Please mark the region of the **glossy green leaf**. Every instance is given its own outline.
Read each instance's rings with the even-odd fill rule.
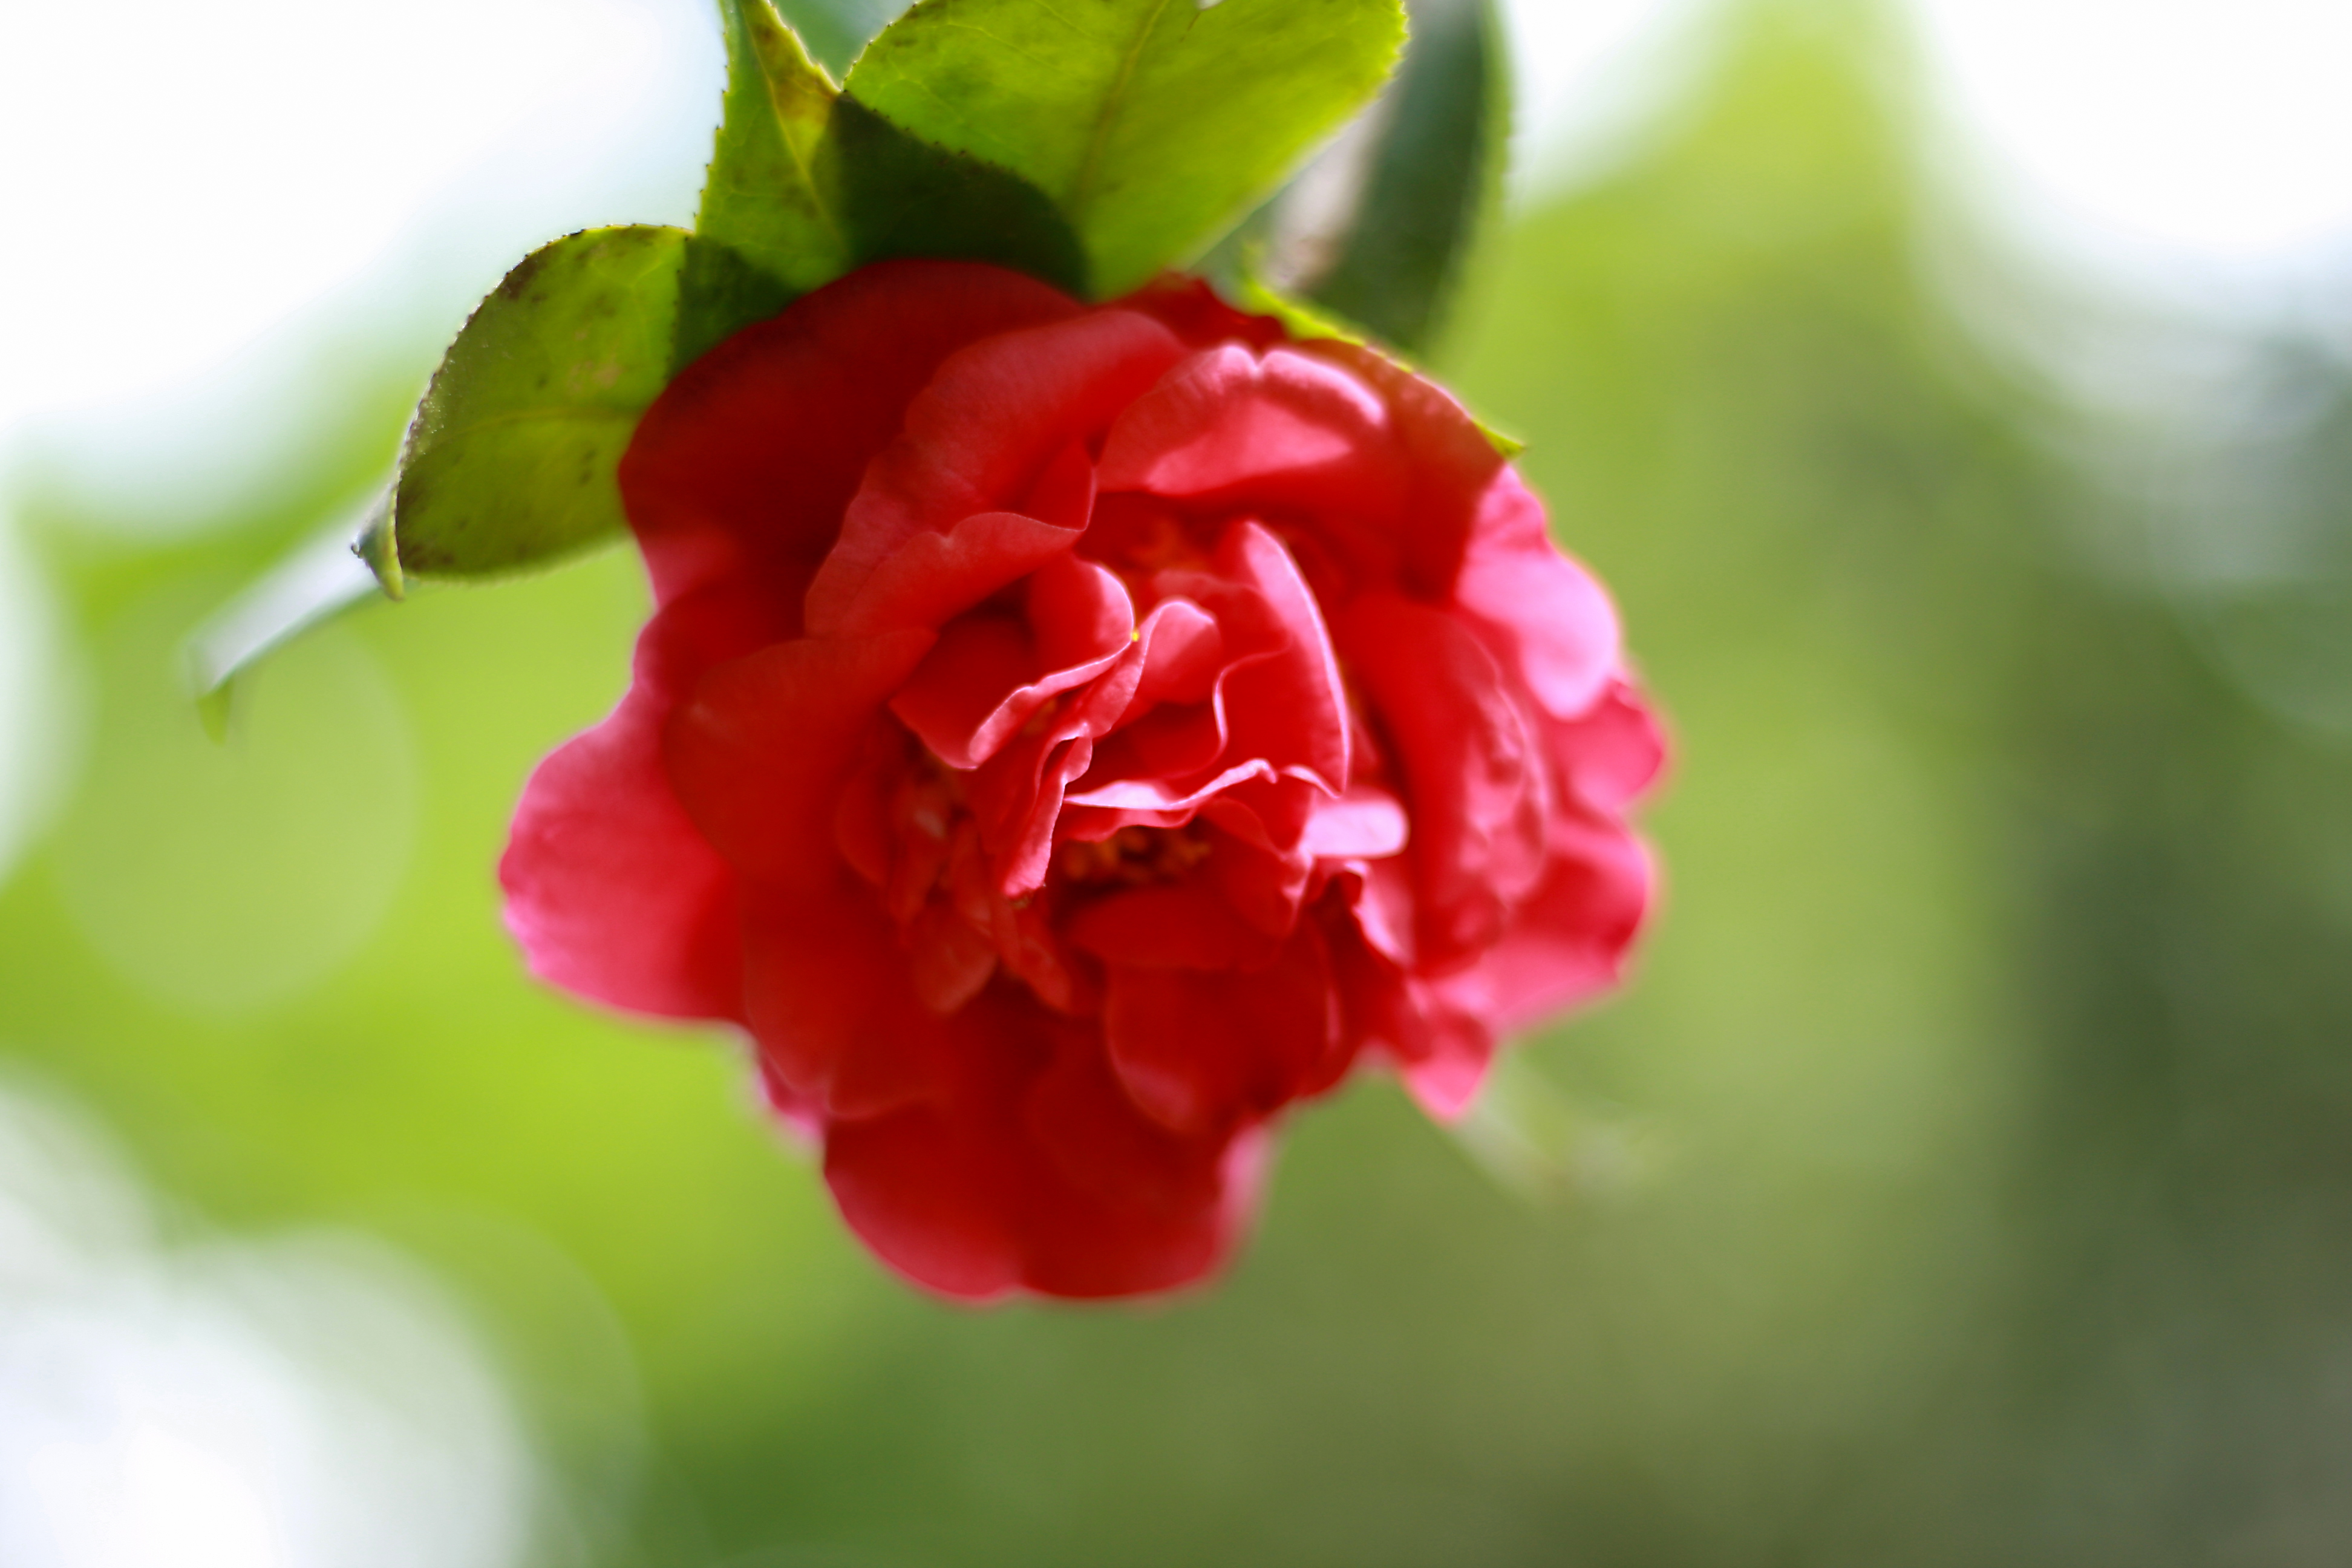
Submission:
[[[1412,36],[1404,66],[1370,117],[1363,144],[1351,150],[1360,159],[1348,219],[1327,245],[1328,263],[1306,291],[1318,303],[1408,353],[1427,353],[1482,213],[1497,193],[1508,122],[1506,62],[1490,0],[1411,0]]]
[[[837,194],[860,264],[897,257],[934,257],[985,261],[1030,273],[1073,293],[1085,293],[1087,270],[1080,238],[1051,199],[1033,184],[987,163],[922,142],[849,97],[837,102],[824,165],[827,183]]]
[[[1015,174],[918,138],[854,101],[845,99],[767,0],[721,0],[730,69],[722,121],[683,276],[674,364],[681,367],[736,330],[777,312],[794,297],[867,262],[903,255],[987,260],[1030,272],[1075,291],[1083,288],[1086,269],[1076,237],[1050,197]]]
[[[614,470],[642,412],[660,392],[670,375],[687,235],[671,227],[631,226],[585,231],[544,247],[514,268],[468,321],[449,350],[421,404],[401,459],[391,521],[397,567],[409,575],[494,575],[551,562],[622,532],[625,524]]]
[[[845,87],[855,100],[920,139],[1013,172],[1044,192],[1065,214],[1084,247],[1092,293],[1120,293],[1205,245],[1285,176],[1305,153],[1371,98],[1393,65],[1405,30],[1400,0],[924,0],[874,39],[852,68]]]
[[[815,288],[855,266],[849,233],[820,179],[819,162],[838,89],[824,71],[811,59],[795,33],[779,18],[769,0],[719,0],[729,60],[729,82],[722,103],[722,117],[696,222],[697,237],[726,249],[795,294]]]

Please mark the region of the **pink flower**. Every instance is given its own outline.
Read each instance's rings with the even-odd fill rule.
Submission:
[[[1615,615],[1596,581],[1549,542],[1541,505],[1447,394],[1370,352],[1235,313],[1188,281],[1091,309],[1024,276],[976,264],[899,260],[864,268],[733,338],[685,371],[646,415],[621,468],[621,489],[658,599],[617,711],[550,756],[530,782],[501,869],[509,923],[541,977],[592,999],[644,1014],[731,1021],[751,1032],[776,1110],[823,1140],[826,1177],[848,1223],[893,1268],[948,1296],[1114,1296],[1196,1280],[1226,1257],[1254,1203],[1267,1133],[1285,1107],[1330,1089],[1364,1058],[1390,1063],[1436,1115],[1471,1099],[1497,1039],[1611,984],[1643,914],[1652,874],[1622,814],[1661,763],[1657,730],[1622,669]]]

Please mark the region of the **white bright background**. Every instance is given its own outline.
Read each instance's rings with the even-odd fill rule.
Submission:
[[[101,1136],[69,1107],[27,1084],[0,1080],[0,1561],[12,1568],[512,1568],[530,1547],[534,1464],[489,1366],[432,1283],[402,1259],[356,1236],[323,1232],[238,1242],[175,1240],[162,1233],[145,1194]]]
[[[11,481],[35,470],[170,524],[224,517],[303,440],[316,346],[445,337],[509,263],[549,237],[595,223],[688,218],[722,69],[705,0],[413,0],[391,11],[285,0],[122,0],[94,6],[29,0],[0,16],[0,876],[68,768],[74,665],[8,522]],[[128,1243],[36,1277],[0,1269],[0,1384],[31,1334],[71,1332],[67,1381],[0,1421],[1,1500],[24,1521],[22,1487],[68,1512],[34,1544],[3,1532],[10,1563],[43,1568],[159,1561],[299,1568],[349,1561],[350,1533],[314,1525],[366,1515],[377,1563],[476,1563],[493,1568],[518,1549],[519,1469],[493,1394],[474,1374],[459,1333],[371,1275],[240,1253],[233,1291],[210,1262]],[[2120,287],[2251,306],[2341,266],[2352,243],[2352,0],[1912,0],[1957,177],[2031,245]],[[392,1335],[445,1370],[446,1436],[510,1476],[475,1497],[476,1534],[453,1540],[426,1510],[385,1506],[325,1449],[321,1411],[357,1395],[314,1373],[272,1317],[239,1304],[266,1290],[370,1291]],[[1506,0],[1519,50],[1520,200],[1578,176],[1636,131],[1689,56],[1675,46],[1709,0]],[[58,1167],[0,1157],[0,1230],[26,1217]],[[373,1430],[429,1471],[433,1443],[384,1415]],[[73,1154],[83,1193],[130,1190]],[[206,1436],[205,1410],[244,1414]]]
[[[2352,5],[2344,0],[1906,0],[1944,121],[1981,196],[2072,262],[2117,269],[2132,281],[2200,277],[2250,286],[2341,258],[2352,246]],[[1673,38],[1708,10],[1707,0],[1503,0],[1519,47],[1522,191],[1585,164],[1577,143],[1614,135],[1654,100],[1662,77],[1672,79]]]

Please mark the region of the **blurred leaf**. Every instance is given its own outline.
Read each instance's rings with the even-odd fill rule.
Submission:
[[[1664,1152],[1654,1133],[1626,1120],[1573,1101],[1528,1059],[1523,1049],[1497,1055],[1476,1100],[1447,1131],[1469,1155],[1501,1184],[1529,1201],[1543,1202],[1611,1194],[1638,1184],[1654,1174]]]
[[[875,38],[852,68],[846,85],[852,98],[921,139],[1014,172],[1055,201],[1083,241],[1092,293],[1120,294],[1213,237],[1378,89],[1394,63],[1405,27],[1400,0],[1226,0],[1204,8],[1192,0],[1098,0],[1058,8],[1026,0],[925,0]]]
[[[661,392],[670,371],[686,234],[671,227],[630,226],[584,231],[541,248],[518,266],[476,311],[445,357],[420,406],[403,455],[392,516],[397,563],[404,574],[454,576],[493,574],[546,563],[621,533],[625,527],[614,470],[643,410]]]
[[[204,727],[216,742],[225,738],[237,677],[303,632],[372,595],[378,587],[362,552],[366,541],[382,534],[391,496],[387,484],[352,515],[341,517],[238,595],[191,633],[184,650],[187,676]]]
[[[1356,159],[1354,199],[1343,223],[1328,240],[1325,265],[1306,290],[1310,298],[1401,349],[1425,353],[1482,213],[1497,191],[1508,124],[1507,78],[1491,0],[1412,0],[1412,36],[1404,64],[1381,100],[1364,119],[1365,136],[1349,150]]]

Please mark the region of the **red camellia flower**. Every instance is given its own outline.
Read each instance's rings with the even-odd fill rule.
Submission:
[[[1274,1119],[1369,1058],[1391,1065],[1439,1116],[1466,1105],[1498,1038],[1612,983],[1643,913],[1652,875],[1622,816],[1661,763],[1656,727],[1623,673],[1614,612],[1594,579],[1549,543],[1541,506],[1454,400],[1376,353],[1236,313],[1189,281],[1090,309],[1025,276],[977,264],[904,260],[867,266],[732,338],[681,374],[643,418],[619,476],[658,603],[618,710],[551,756],[530,782],[502,867],[509,923],[541,977],[637,1013],[733,1022],[751,1033],[776,1110],[822,1140],[826,1178],[848,1223],[898,1270],[949,1296],[1108,1296],[1173,1288],[1216,1267],[1251,1210]]]

